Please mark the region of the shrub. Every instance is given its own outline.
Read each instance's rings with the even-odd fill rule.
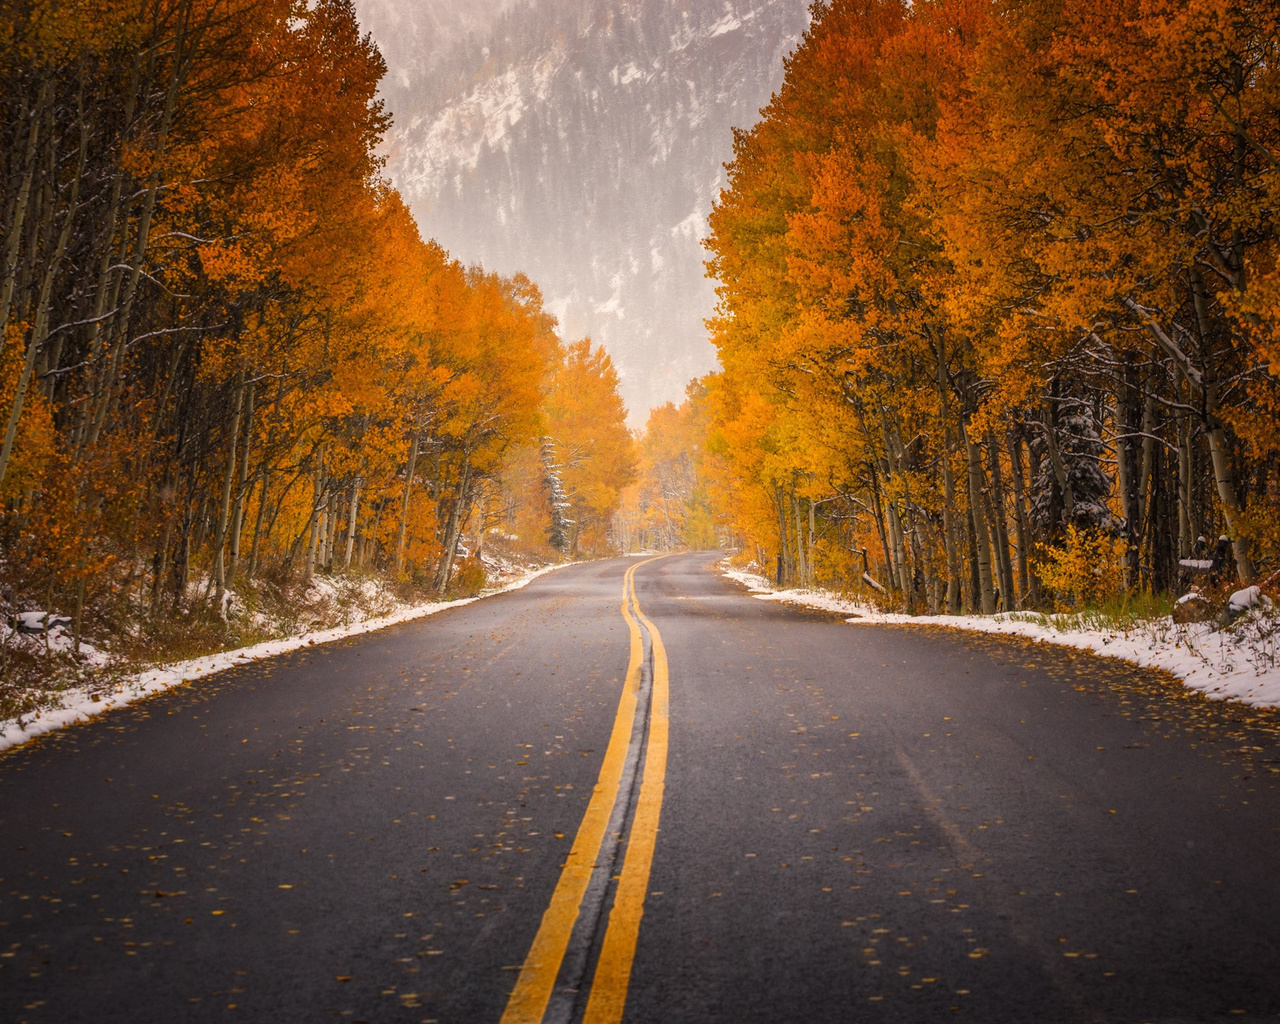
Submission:
[[[1096,603],[1102,599],[1122,592],[1124,588],[1122,567],[1125,541],[1100,529],[1083,528],[1071,523],[1064,547],[1039,546],[1040,557],[1037,572],[1044,585],[1057,594],[1058,598],[1077,606]]]
[[[474,597],[479,595],[488,582],[487,573],[483,564],[479,558],[470,557],[463,560],[456,568],[449,586],[449,596],[456,598]]]

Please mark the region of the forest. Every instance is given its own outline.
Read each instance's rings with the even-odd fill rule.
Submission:
[[[463,266],[419,233],[406,207],[382,174],[378,147],[390,121],[376,94],[385,64],[344,0],[29,0],[5,3],[0,22],[0,129],[6,139],[0,177],[0,601],[6,619],[35,608],[64,617],[68,635],[108,636],[162,654],[245,639],[249,611],[298,604],[313,576],[382,578],[406,599],[474,593],[485,584],[484,545],[507,544],[547,561],[605,551],[614,509],[637,461],[611,359],[588,340],[563,344],[533,282]]]
[[[1280,566],[1280,305],[1275,209],[1280,192],[1280,9],[1259,0],[839,0],[822,1],[759,123],[739,131],[705,244],[720,302],[708,325],[721,365],[631,435],[609,355],[589,341],[563,342],[534,282],[465,266],[420,234],[378,156],[390,119],[376,93],[386,67],[347,0],[4,0],[0,47],[0,612],[12,627],[35,608],[64,618],[68,636],[114,637],[120,648],[178,654],[252,640],[255,614],[302,607],[314,581],[377,581],[407,601],[478,593],[498,556],[556,561],[621,551],[733,547],[779,584],[854,592],[912,613],[1068,608],[1254,585],[1273,590]]]
[[[719,306],[710,327],[723,369],[701,381],[702,475],[721,522],[763,572],[784,584],[854,590],[900,610],[922,613],[1062,608],[1256,584],[1274,588],[1280,541],[1280,281],[1276,266],[1280,163],[1280,8],[1268,0],[834,0],[814,4],[812,27],[786,65],[785,82],[754,127],[737,133],[726,187],[711,216],[708,273],[718,281]]]

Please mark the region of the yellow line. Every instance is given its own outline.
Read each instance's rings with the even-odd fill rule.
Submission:
[[[582,1024],[617,1024],[622,1020],[653,858],[665,785],[669,729],[669,677],[667,656],[659,631],[640,609],[632,579],[630,589],[636,615],[648,630],[652,642],[654,668],[649,731],[642,782],[636,810],[628,837],[625,859]]]
[[[643,648],[639,626],[630,611],[628,597],[635,571],[653,558],[629,567],[624,577],[622,613],[630,629],[630,659],[615,721],[594,790],[557,884],[503,1014],[500,1024],[540,1024],[550,999],[558,973],[618,795],[619,783],[632,733],[640,685]]]

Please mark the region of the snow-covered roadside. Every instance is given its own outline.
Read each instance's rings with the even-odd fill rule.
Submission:
[[[32,738],[193,680],[206,678],[230,667],[374,631],[525,587],[535,578],[575,563],[562,563],[524,572],[508,584],[483,592],[480,596],[444,602],[407,605],[385,616],[323,630],[304,633],[155,668],[115,681],[110,692],[95,692],[91,686],[69,689],[58,694],[60,706],[7,720],[0,720],[0,752]]]
[[[1015,636],[1082,649],[1171,673],[1187,686],[1214,699],[1232,700],[1258,707],[1280,707],[1280,652],[1275,635],[1260,621],[1241,620],[1226,631],[1211,623],[1175,625],[1170,618],[1148,621],[1126,629],[1082,627],[1071,622],[1071,616],[1051,617],[1027,613],[1003,613],[991,616],[916,616],[881,612],[861,602],[845,599],[825,591],[777,590],[765,578],[720,564],[723,575],[744,585],[759,599],[789,603],[850,616],[845,620],[852,624],[903,624],[950,627],[986,633]]]

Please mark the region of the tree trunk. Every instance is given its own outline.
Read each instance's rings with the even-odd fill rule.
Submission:
[[[68,243],[77,207],[80,184],[84,176],[88,150],[88,127],[81,115],[77,166],[57,243],[46,264],[37,303],[32,331],[24,363],[17,386],[0,453],[0,484],[5,478],[24,405],[24,399],[38,355],[48,339],[49,317],[54,282]],[[0,325],[0,345],[2,345],[4,328]],[[6,313],[9,303],[6,299],[4,308]]]
[[[213,579],[215,587],[215,604],[221,614],[226,583],[224,551],[230,518],[233,484],[238,466],[237,447],[245,388],[241,372],[236,388],[234,406],[228,433],[230,441],[227,465],[224,477],[217,529],[215,530]]]
[[[7,229],[7,243],[4,254],[3,277],[0,281],[0,353],[5,344],[7,326],[17,278],[23,225],[29,206],[31,189],[36,163],[36,155],[44,107],[49,100],[52,84],[50,78],[45,78],[41,83],[34,106],[29,110],[30,123],[22,166],[22,178],[15,199],[13,215]]]
[[[1179,415],[1177,420],[1178,452],[1178,500],[1179,522],[1179,558],[1191,558],[1196,536],[1195,522],[1192,513],[1193,486],[1192,481],[1192,444],[1191,415],[1184,413]]]
[[[123,286],[123,296],[111,319],[112,349],[105,379],[100,389],[87,440],[90,446],[96,444],[115,396],[114,391],[123,357],[130,315],[142,275],[155,207],[163,184],[156,172],[145,197],[136,229],[134,251]],[[190,4],[184,0],[180,5],[175,21],[173,67],[167,84],[163,112],[154,137],[154,167],[160,167],[176,111],[180,89],[190,68],[186,50]]]
[[[464,511],[469,503],[471,480],[471,466],[469,456],[464,462],[455,498],[446,523],[444,545],[433,583],[437,594],[443,595],[447,589],[451,574]]]
[[[1241,533],[1243,509],[1238,497],[1225,430],[1220,424],[1207,432],[1214,477],[1219,497],[1231,537],[1238,576],[1241,583],[1246,585],[1251,584],[1255,576],[1250,540]]]
[[[798,583],[802,588],[808,586],[808,568],[804,543],[800,501],[797,493],[793,487],[791,495],[792,501],[792,515],[795,532],[797,559],[797,569]]]
[[[189,582],[192,520],[189,511],[183,515],[180,539],[177,548],[177,554],[173,567],[173,608],[175,612],[180,611],[186,596]]]
[[[89,401],[100,392],[92,383],[95,378],[104,379],[104,371],[94,370],[100,358],[104,334],[103,323],[107,317],[108,299],[114,299],[115,289],[112,284],[117,262],[115,240],[117,224],[123,207],[127,210],[128,202],[121,203],[121,195],[124,178],[124,172],[117,172],[114,177],[111,200],[108,207],[106,223],[102,233],[103,240],[89,330],[86,380],[90,382],[81,402],[72,436],[73,458],[78,459],[88,438],[93,401]],[[127,243],[127,231],[124,231],[120,243],[122,261]],[[127,212],[124,218],[127,225]]]
[[[1206,358],[1205,371],[1199,381],[1199,388],[1202,398],[1204,419],[1215,483],[1231,537],[1239,581],[1245,584],[1252,583],[1255,575],[1250,540],[1241,531],[1244,510],[1237,491],[1229,446],[1224,428],[1217,416],[1219,401],[1218,385],[1209,371],[1212,365]],[[1193,268],[1191,275],[1193,301],[1196,310],[1202,350],[1208,351],[1212,336],[1209,311],[1209,295],[1198,269]],[[1195,380],[1188,374],[1188,384]]]
[[[988,431],[987,439],[989,464],[991,475],[990,499],[992,523],[994,527],[993,540],[996,546],[1003,606],[1005,611],[1014,610],[1017,606],[1014,586],[1013,571],[1009,551],[1009,542],[1007,526],[1007,506],[1000,462],[1000,451],[992,431]]]
[[[377,542],[382,514],[386,503],[382,501],[375,504],[374,519],[368,533],[368,537],[363,539],[360,557],[360,564],[362,568],[367,567],[371,549],[375,568],[378,559]]]
[[[256,575],[259,565],[260,544],[263,536],[263,524],[267,503],[269,470],[264,466],[261,473],[261,486],[259,500],[249,558],[248,573],[250,578]]]
[[[943,518],[943,528],[948,570],[948,578],[946,592],[946,606],[949,615],[960,615],[961,607],[963,561],[959,547],[956,519],[956,494],[954,476],[951,464],[951,433],[948,425],[946,439],[946,446],[942,456],[942,471],[944,487]]]
[[[974,534],[976,546],[979,595],[983,614],[992,614],[996,611],[992,573],[990,539],[983,509],[983,477],[979,447],[971,439],[966,428],[964,437],[968,456],[968,481],[971,513],[974,521]]]
[[[317,536],[317,549],[316,566],[319,571],[323,572],[327,571],[328,557],[328,541],[330,518],[328,505],[330,498],[330,491],[326,488],[318,515]]]
[[[871,475],[873,504],[878,535],[881,543],[885,574],[891,591],[898,587],[896,566],[893,559],[888,533],[884,509],[875,461],[873,459],[868,465]]]
[[[1045,417],[1046,421],[1045,430],[1046,444],[1055,478],[1063,497],[1063,526],[1072,521],[1074,512],[1074,491],[1058,447],[1056,433],[1057,416],[1056,403],[1050,403],[1046,410]]]
[[[1021,439],[1016,429],[1010,426],[1006,434],[1011,463],[1011,478],[1014,495],[1018,582],[1020,607],[1025,607],[1035,602],[1031,587],[1030,560],[1030,532],[1026,510],[1024,479],[1023,475]]]
[[[310,579],[314,572],[319,536],[319,518],[322,495],[322,469],[316,468],[313,479],[313,503],[308,525],[307,553],[304,568],[304,579]]]
[[[153,561],[153,576],[150,605],[150,616],[153,620],[159,612],[159,606],[162,582],[168,571],[168,560],[172,537],[173,523],[172,514],[166,517],[165,531],[162,541],[158,546]]]
[[[79,654],[82,631],[82,626],[86,584],[82,568],[77,580],[74,620],[73,650],[75,654]]]
[[[946,593],[946,606],[949,614],[959,614],[961,607],[963,559],[960,549],[959,529],[956,520],[957,511],[955,481],[951,460],[953,449],[952,418],[950,412],[951,386],[947,371],[946,335],[942,332],[929,331],[935,357],[935,381],[938,393],[942,421],[944,425],[944,449],[942,455],[942,471],[944,487],[943,516],[943,528],[948,574]]]
[[[905,538],[900,517],[894,502],[890,501],[888,505],[888,517],[893,549],[897,580],[897,584],[903,595],[907,612],[911,612],[912,594],[910,571],[906,556]]]
[[[1150,515],[1150,504],[1156,499],[1152,489],[1154,462],[1157,456],[1155,448],[1155,397],[1147,396],[1143,410],[1141,429],[1143,434],[1141,445],[1142,456],[1138,476],[1135,506],[1137,514],[1133,543],[1140,550],[1145,540],[1151,542],[1150,528],[1153,522]],[[1133,586],[1140,585],[1139,574],[1134,573]]]
[[[337,528],[341,510],[339,494],[331,482],[327,492],[324,513],[325,518],[324,541],[324,554],[323,565],[326,572],[332,572],[333,557]]]
[[[346,541],[343,563],[343,573],[348,572],[352,561],[359,503],[361,490],[361,477],[357,476],[353,484],[348,517]]]
[[[411,492],[417,462],[419,445],[419,435],[416,431],[412,437],[404,487],[402,497],[399,526],[397,536],[394,566],[394,575],[398,577],[402,574],[403,567],[407,525],[407,518]]]
[[[1176,557],[1173,551],[1173,535],[1168,488],[1165,481],[1170,474],[1169,468],[1171,460],[1161,446],[1154,449],[1150,482],[1151,492],[1148,511],[1149,527],[1147,531],[1150,570],[1151,574],[1150,585],[1155,592],[1164,592],[1176,585]]]
[[[811,496],[808,500],[808,548],[806,558],[809,574],[809,586],[813,587],[815,583],[813,566],[815,541],[815,504]]]
[[[966,538],[968,550],[968,570],[966,582],[966,609],[971,614],[978,614],[981,610],[981,588],[979,579],[977,545],[972,508],[968,508],[965,515]]]
[[[229,547],[228,585],[233,587],[239,564],[243,526],[244,511],[250,488],[249,483],[249,463],[251,455],[254,423],[254,404],[255,390],[254,385],[250,383],[245,394],[246,410],[243,451],[240,461],[240,472],[238,484],[235,493]]]
[[[778,580],[778,585],[791,582],[793,569],[789,538],[790,534],[787,522],[784,494],[781,487],[775,485],[774,492],[775,506],[778,516],[779,556],[781,567]]]
[[[1137,450],[1133,436],[1138,429],[1136,409],[1138,394],[1131,354],[1125,353],[1122,374],[1121,396],[1117,404],[1117,478],[1125,524],[1125,585],[1130,588],[1138,587],[1140,570],[1140,527],[1141,523],[1139,469]]]

